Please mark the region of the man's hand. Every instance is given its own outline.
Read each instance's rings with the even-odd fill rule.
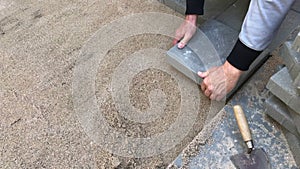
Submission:
[[[211,99],[211,100],[215,100],[219,101],[225,98],[226,94],[228,94],[236,85],[240,76],[241,76],[242,72],[242,71],[236,68],[226,61],[222,66],[216,67],[210,69],[206,72],[198,72],[198,74],[202,79],[203,77],[203,81],[201,85],[201,89],[205,95]]]
[[[180,27],[176,30],[175,39],[174,38],[173,43],[174,45],[178,43],[178,47],[179,48],[181,49],[185,47],[185,46],[189,41],[195,33],[196,31],[196,29],[197,15],[186,15],[185,21],[182,23]],[[178,42],[180,40],[179,44]]]

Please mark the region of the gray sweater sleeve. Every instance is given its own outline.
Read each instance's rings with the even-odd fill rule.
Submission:
[[[272,39],[276,34],[279,27],[293,3],[295,0],[251,0],[250,5],[242,26],[241,31],[239,35],[239,39],[232,51],[230,55],[228,56],[227,61],[237,68],[244,71],[249,69],[250,65],[267,46],[271,43]]]

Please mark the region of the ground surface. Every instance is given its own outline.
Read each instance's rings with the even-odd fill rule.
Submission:
[[[107,90],[109,95],[111,87],[106,84],[110,82],[113,70],[123,59],[137,51],[148,48],[155,48],[167,51],[171,46],[171,37],[159,34],[141,34],[121,40],[106,53],[106,58],[96,72],[95,87],[95,96],[98,102],[98,106],[109,125],[127,136],[136,137],[150,137],[165,130],[175,121],[180,108],[180,92],[186,88],[192,89],[192,94],[197,96],[191,100],[197,103],[196,121],[191,131],[173,148],[163,153],[146,158],[138,158],[134,155],[125,157],[113,153],[104,149],[100,143],[93,140],[82,124],[81,120],[74,109],[73,96],[73,81],[74,69],[81,56],[81,50],[86,43],[99,29],[117,19],[130,14],[144,12],[160,12],[178,15],[173,11],[154,0],[145,1],[141,0],[134,1],[128,0],[106,0],[70,1],[52,0],[47,1],[25,0],[0,0],[0,115],[0,166],[4,168],[164,168],[175,159],[178,154],[193,138],[202,128],[205,121],[209,117],[205,114],[211,106],[210,102],[200,93],[198,87],[185,78],[186,87],[182,88],[177,85],[178,81],[172,73],[176,74],[174,69],[167,66],[162,58],[161,62],[169,72],[162,71],[155,68],[148,68],[135,75],[129,85],[130,101],[133,106],[143,112],[152,105],[148,98],[153,89],[161,89],[154,92],[154,98],[157,92],[163,91],[163,95],[166,100],[165,114],[152,123],[135,123],[121,116],[115,108],[112,98],[102,99],[102,93]]]

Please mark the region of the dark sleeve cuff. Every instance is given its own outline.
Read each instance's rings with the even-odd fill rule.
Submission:
[[[238,40],[235,45],[229,56],[227,57],[227,61],[233,66],[238,69],[242,71],[247,71],[254,60],[259,56],[262,51],[257,51],[250,48],[245,45],[239,40]]]
[[[187,15],[192,14],[203,15],[204,1],[205,0],[186,0],[186,12],[185,14]]]

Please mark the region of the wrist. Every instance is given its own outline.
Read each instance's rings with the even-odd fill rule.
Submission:
[[[223,66],[224,66],[224,70],[226,74],[229,74],[234,76],[239,77],[242,75],[243,71],[241,70],[240,70],[232,65],[227,61],[226,61]]]
[[[194,24],[195,26],[197,21],[198,15],[188,14],[190,15],[186,15],[185,19],[186,21]]]

